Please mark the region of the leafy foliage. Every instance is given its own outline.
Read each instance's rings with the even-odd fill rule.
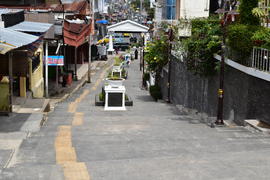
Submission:
[[[268,28],[263,27],[261,28],[255,32],[251,38],[251,41],[252,39],[255,45],[256,46],[265,48],[269,50],[270,50],[270,29]]]
[[[120,66],[123,60],[119,57],[117,55],[114,59],[114,66]]]
[[[213,57],[213,54],[218,53],[221,48],[221,37],[220,39],[221,32],[219,24],[219,20],[211,17],[207,19],[205,18],[201,18],[192,20],[192,36],[186,39],[179,40],[181,44],[182,43],[186,52],[186,61],[187,68],[197,74],[202,76],[206,76],[213,75],[216,71],[216,62]]]
[[[227,43],[232,51],[237,52],[239,59],[235,58],[236,61],[240,62],[249,57],[252,50],[254,44],[253,43],[252,39],[251,39],[258,27],[254,26],[247,25],[241,24],[233,24],[228,27]]]
[[[148,65],[150,71],[155,71],[162,68],[164,66],[168,63],[168,52],[169,48],[168,41],[168,37],[164,32],[160,32],[160,34],[156,37],[155,37],[151,43],[149,43],[145,50],[146,50],[145,59]]]
[[[162,95],[160,87],[157,85],[153,85],[155,86],[150,86],[149,92],[150,90],[150,94],[157,102],[158,99],[162,99]]]
[[[258,0],[241,0],[240,3],[239,9],[240,13],[240,23],[246,25],[255,25],[255,26],[260,24],[260,19],[253,14],[252,11],[252,10],[258,6]]]
[[[148,73],[144,73],[143,76],[143,84],[146,88],[147,82],[148,80],[149,82],[150,78],[150,73],[146,72]]]
[[[254,8],[252,11],[252,14],[257,17],[260,18],[268,16],[267,15],[265,11],[260,8],[256,7],[258,8]]]

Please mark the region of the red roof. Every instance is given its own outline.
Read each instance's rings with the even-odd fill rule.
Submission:
[[[77,47],[83,44],[87,40],[86,38],[90,35],[91,29],[91,28],[90,24],[81,24],[71,23],[67,21],[65,21],[64,24],[63,33],[64,31],[64,42],[69,45]]]
[[[90,12],[89,10],[90,8],[88,2],[86,0],[83,0],[79,1],[75,1],[72,3],[60,5],[62,4],[60,4],[52,10],[55,11],[57,11],[62,12],[64,7],[64,11],[67,12],[77,12],[79,14],[85,15]]]
[[[83,15],[88,15],[90,14],[90,10],[89,3],[85,0],[81,0],[79,1],[74,1],[73,3],[65,4],[47,4],[43,6],[19,6],[21,5],[15,6],[0,6],[0,8],[20,9],[31,10],[35,9],[38,10],[38,9],[49,10],[56,12],[62,12],[63,10],[66,12],[71,12]]]

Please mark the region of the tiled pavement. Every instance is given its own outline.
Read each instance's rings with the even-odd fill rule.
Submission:
[[[134,99],[134,105],[123,112],[105,112],[102,107],[94,107],[94,97],[101,89],[101,83],[106,73],[99,72],[95,78],[94,83],[86,85],[71,97],[57,106],[53,112],[49,114],[48,120],[39,132],[33,133],[23,141],[11,167],[3,169],[0,179],[55,179],[76,179],[111,180],[178,180],[201,179],[205,180],[230,179],[240,180],[269,179],[270,173],[270,159],[268,155],[270,151],[270,136],[249,130],[243,127],[228,127],[212,128],[200,122],[197,117],[179,112],[173,105],[154,102],[146,90],[141,90],[141,76],[138,61],[134,61],[129,68],[129,78],[125,83],[128,94]]]

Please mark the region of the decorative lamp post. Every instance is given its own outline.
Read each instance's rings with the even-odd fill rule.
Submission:
[[[220,79],[220,85],[218,91],[218,103],[217,118],[215,122],[216,125],[224,125],[223,117],[223,113],[224,95],[224,77],[225,71],[224,73],[225,67],[225,53],[226,45],[225,47],[226,37],[226,27],[229,21],[229,16],[230,14],[232,18],[233,17],[230,21],[234,21],[234,16],[236,13],[234,9],[237,4],[237,0],[222,0],[221,5],[221,9],[217,9],[216,13],[224,15],[223,16],[221,20],[222,38],[221,60]],[[214,125],[211,126],[214,127]]]
[[[173,9],[171,9],[170,20],[171,18],[171,23],[170,27],[168,31],[168,39],[169,43],[168,54],[168,75],[167,92],[168,92],[167,97],[168,98],[167,101],[169,103],[171,103],[171,59],[172,43],[174,38],[173,33],[173,20],[174,18],[173,13]]]
[[[168,90],[167,88],[168,94],[168,98],[167,102],[170,103],[171,101],[171,59],[172,43],[174,38],[173,33],[172,24],[168,32],[169,47],[168,50],[168,81],[167,86]]]
[[[90,83],[91,83],[91,71],[92,55],[92,51],[91,47],[93,38],[92,35],[93,34],[95,33],[93,32],[90,32],[89,39],[89,58],[88,67],[87,80],[88,78],[87,82]],[[91,31],[93,30],[93,31],[96,29],[91,27],[93,27],[95,22],[94,17],[94,0],[89,0],[89,7],[91,12],[90,12],[91,17],[90,21]]]

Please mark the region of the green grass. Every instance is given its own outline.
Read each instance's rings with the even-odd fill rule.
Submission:
[[[123,61],[119,58],[121,57],[115,57],[114,62],[114,66],[120,66],[122,62]]]

